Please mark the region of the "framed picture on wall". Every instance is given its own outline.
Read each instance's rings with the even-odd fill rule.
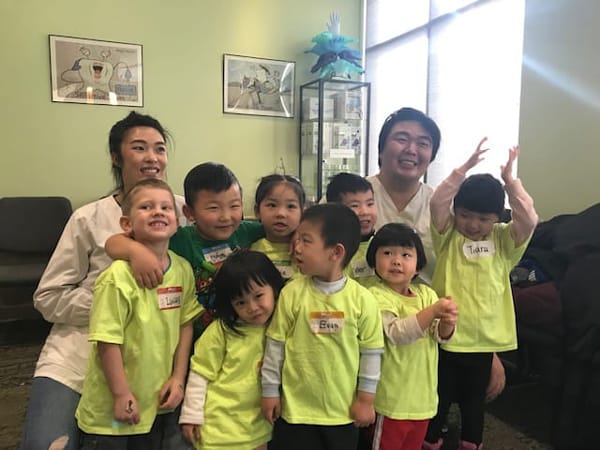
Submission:
[[[51,84],[51,101],[122,106],[143,106],[142,45],[108,41],[103,41],[84,38],[49,35]]]
[[[228,113],[273,116],[289,118],[294,117],[294,88],[295,62],[260,58],[228,54],[224,54],[223,71],[224,75],[223,86],[223,112]]]

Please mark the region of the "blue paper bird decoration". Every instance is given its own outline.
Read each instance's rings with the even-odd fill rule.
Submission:
[[[319,72],[320,78],[331,78],[335,76],[341,77],[350,78],[352,73],[362,74],[364,71],[359,63],[361,59],[360,51],[347,47],[347,44],[358,41],[355,39],[340,35],[341,20],[337,12],[332,12],[327,26],[328,30],[313,37],[311,41],[315,44],[312,48],[305,50],[305,53],[313,53],[319,56],[318,61],[311,67],[311,73]]]

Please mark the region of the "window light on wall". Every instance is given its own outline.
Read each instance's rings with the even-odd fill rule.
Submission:
[[[483,136],[489,136],[488,146],[493,150],[486,155],[486,159],[471,172],[489,172],[499,177],[501,164],[505,162],[508,155],[507,149],[518,142],[521,73],[525,0],[367,0],[366,53],[366,79],[372,83],[371,127],[372,131],[370,148],[377,149],[377,139],[379,128],[389,113],[404,106],[411,106],[423,110],[437,122],[442,132],[442,144],[436,160],[430,167],[426,181],[434,187],[446,177],[452,169],[466,160]],[[377,150],[371,156],[370,166],[373,172],[377,171]]]

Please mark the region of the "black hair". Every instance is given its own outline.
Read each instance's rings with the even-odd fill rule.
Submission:
[[[238,317],[231,302],[249,292],[251,281],[262,286],[269,285],[273,290],[275,302],[285,282],[279,271],[265,254],[259,252],[246,250],[238,250],[227,257],[215,275],[212,288],[215,294],[215,316],[220,319],[225,327],[238,334],[242,334],[238,327]]]
[[[370,268],[375,268],[376,264],[376,252],[380,247],[389,246],[398,246],[412,248],[416,249],[417,257],[417,261],[416,268],[417,272],[421,271],[427,263],[427,259],[422,241],[417,232],[412,228],[404,224],[398,223],[388,223],[377,231],[371,241],[367,250],[366,259]]]
[[[225,191],[235,185],[239,185],[241,194],[241,187],[237,178],[229,168],[222,164],[211,162],[206,162],[196,166],[189,171],[184,180],[184,192],[186,204],[191,207],[193,206],[196,194],[200,191],[205,190],[217,193]]]
[[[258,210],[260,204],[271,192],[274,187],[279,184],[284,183],[291,187],[298,198],[300,204],[300,208],[303,208],[305,201],[305,191],[299,179],[293,176],[276,174],[271,174],[261,178],[256,190],[255,197],[255,210]]]
[[[374,192],[371,184],[369,181],[362,177],[353,173],[341,172],[332,177],[329,182],[326,189],[326,198],[328,202],[334,202],[338,203],[342,201],[342,196],[347,193],[368,192]]]
[[[411,121],[418,122],[430,136],[432,141],[432,154],[430,162],[434,161],[440,146],[441,138],[441,132],[435,121],[421,111],[408,107],[404,107],[392,113],[385,119],[379,134],[378,149],[379,156],[383,152],[384,146],[393,126],[397,123]],[[381,167],[381,158],[379,157],[378,162]]]
[[[159,121],[149,115],[140,114],[132,110],[127,116],[114,124],[109,133],[109,152],[111,156],[111,168],[117,191],[121,191],[124,187],[124,183],[122,173],[122,158],[121,147],[126,134],[130,129],[138,127],[148,127],[156,129],[166,142],[170,140],[170,135],[166,129],[161,125]]]
[[[475,213],[492,213],[501,217],[505,208],[505,191],[500,181],[495,178],[490,174],[476,174],[468,177],[461,185],[454,199],[454,209],[458,208],[462,208]]]
[[[143,179],[139,181],[127,192],[124,196],[121,204],[121,208],[124,215],[129,215],[133,204],[133,200],[138,192],[144,188],[148,188],[161,189],[169,192],[173,202],[173,206],[176,210],[176,203],[173,192],[168,184],[162,180],[153,178],[149,178],[147,179]]]
[[[345,255],[342,263],[344,268],[346,267],[358,249],[361,239],[361,232],[359,219],[355,213],[348,207],[340,203],[328,203],[324,204],[318,204],[311,207],[304,211],[302,221],[306,221],[320,225],[320,233],[326,247],[332,247],[338,244],[342,244],[345,250]]]

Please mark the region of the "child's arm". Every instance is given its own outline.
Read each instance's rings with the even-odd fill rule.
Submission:
[[[262,413],[269,423],[273,424],[280,415],[281,410],[280,395],[279,390],[281,383],[281,374],[284,357],[284,343],[267,337],[261,373],[262,396],[261,405]]]
[[[139,286],[144,288],[153,289],[162,283],[163,272],[163,268],[157,256],[146,246],[136,241],[124,233],[120,233],[112,236],[105,241],[105,251],[110,258],[130,261],[133,274]]]
[[[483,160],[483,155],[490,149],[481,149],[482,145],[486,142],[487,137],[483,137],[479,143],[475,151],[463,165],[455,169],[435,190],[430,200],[431,220],[432,225],[438,233],[443,233],[447,230],[450,223],[451,215],[451,210],[450,208],[452,201],[465,177],[467,172]]]
[[[185,378],[187,371],[193,335],[193,328],[192,321],[188,321],[180,327],[180,336],[178,345],[174,357],[174,366],[172,375],[165,383],[162,387],[159,393],[159,409],[164,410],[171,410],[177,407],[182,402],[184,391]]]
[[[113,413],[116,420],[122,422],[130,424],[138,424],[140,419],[137,401],[131,391],[127,381],[124,369],[120,345],[116,344],[102,342],[98,342],[97,345],[101,366],[107,380],[108,385],[113,397]]]
[[[515,146],[509,150],[509,157],[506,165],[502,166],[501,176],[505,184],[505,189],[507,193],[509,202],[512,212],[512,217],[511,234],[517,248],[526,241],[533,232],[538,221],[538,216],[535,210],[533,200],[523,187],[519,178],[515,179],[512,174],[512,168],[514,160],[519,156],[519,147]]]
[[[190,369],[182,408],[179,421],[182,427],[182,433],[187,440],[193,444],[201,439],[201,426],[204,422],[204,408],[208,383],[207,379]]]
[[[366,427],[375,422],[375,413],[373,405],[375,396],[376,389],[380,376],[382,348],[378,349],[366,349],[360,348],[360,358],[358,378],[358,384],[356,397],[350,408],[350,415],[354,420],[354,424],[358,427]]]

